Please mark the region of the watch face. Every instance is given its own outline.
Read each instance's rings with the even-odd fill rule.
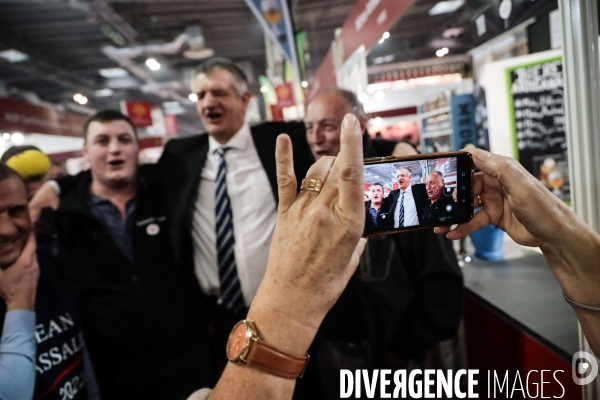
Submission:
[[[227,358],[231,361],[237,361],[240,354],[244,348],[246,341],[246,334],[247,330],[245,322],[238,322],[230,334],[227,344],[226,352],[227,354]]]

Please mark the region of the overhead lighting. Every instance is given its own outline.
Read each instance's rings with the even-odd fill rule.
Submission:
[[[78,93],[73,96],[73,100],[78,103],[82,105],[83,105],[87,104],[88,100],[88,98],[87,97],[82,95],[79,93]]]
[[[385,93],[382,91],[378,91],[374,93],[374,99],[377,101],[383,101],[385,98]]]
[[[449,53],[449,49],[447,47],[443,47],[443,48],[437,50],[436,52],[436,56],[438,57],[442,57]]]
[[[103,77],[108,79],[113,78],[119,78],[126,77],[130,74],[125,69],[121,68],[108,68],[106,69],[101,69],[97,72]]]
[[[260,92],[264,94],[265,93],[267,93],[269,89],[268,88],[266,85],[264,85],[260,87]]]
[[[386,40],[382,38],[377,42],[380,44],[384,42]]]
[[[436,15],[454,12],[464,4],[464,0],[452,0],[448,1],[442,1],[438,3],[432,8],[428,11],[429,15]]]
[[[191,93],[190,95],[189,93],[188,99],[193,102],[197,102],[198,101],[198,97],[195,93]]]
[[[301,83],[301,87],[303,88],[307,88],[309,85],[310,84],[306,81],[302,81]]]
[[[381,57],[377,57],[373,59],[373,64],[381,64],[389,62],[394,60],[394,55],[389,55],[387,56]]]
[[[23,143],[24,141],[24,136],[20,133],[13,133],[10,138],[13,143],[17,145],[19,145]]]
[[[375,125],[380,125],[382,123],[382,119],[381,117],[378,117],[371,119],[372,124]]]
[[[159,70],[161,66],[159,62],[157,60],[153,58],[148,58],[145,63],[148,68],[153,71]]]
[[[357,95],[359,101],[364,104],[369,101],[369,95],[366,93],[362,92]]]
[[[114,93],[114,91],[113,90],[109,88],[105,88],[105,89],[98,90],[94,92],[95,96],[98,97],[109,97],[113,95]]]
[[[8,49],[10,50],[0,51],[0,57],[5,59],[12,63],[16,63],[28,60],[29,56],[26,54],[14,49]]]
[[[383,33],[382,38],[384,39],[388,39],[390,37],[390,33],[386,31],[386,32]]]
[[[443,33],[442,36],[447,39],[455,37],[457,37],[463,33],[464,32],[464,28],[448,28],[450,29],[446,29]]]
[[[5,142],[6,141],[10,140],[11,136],[10,133],[4,133],[2,134],[2,138]]]

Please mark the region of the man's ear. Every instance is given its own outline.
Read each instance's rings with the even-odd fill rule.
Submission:
[[[88,146],[87,141],[85,141],[82,148],[82,154],[87,160],[88,152]]]
[[[244,106],[245,110],[246,109],[248,105],[250,100],[253,96],[250,92],[246,92],[242,95],[242,99]]]

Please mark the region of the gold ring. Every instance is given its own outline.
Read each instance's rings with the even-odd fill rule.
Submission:
[[[479,205],[482,209],[484,207],[483,204],[483,203],[479,195],[477,195],[478,201],[479,201]]]
[[[322,181],[318,179],[303,179],[301,185],[300,190],[307,190],[311,191],[320,192],[322,185]]]

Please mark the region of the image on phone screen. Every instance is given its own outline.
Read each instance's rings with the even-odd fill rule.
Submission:
[[[438,153],[435,157],[422,156],[399,160],[388,160],[364,164],[365,236],[379,233],[408,230],[467,222],[472,216],[472,166],[470,156],[463,153],[447,153],[448,157]]]

